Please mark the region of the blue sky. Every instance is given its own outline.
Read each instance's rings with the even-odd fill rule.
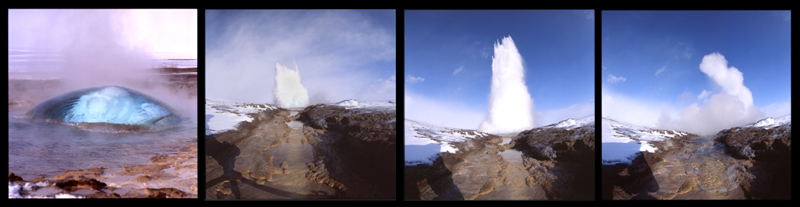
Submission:
[[[693,104],[701,107],[707,104],[708,98],[723,91],[722,87],[702,72],[699,66],[705,56],[714,53],[724,56],[728,67],[733,67],[742,73],[744,86],[752,92],[753,104],[766,116],[780,116],[790,113],[791,25],[791,15],[789,11],[602,11],[601,45],[602,49],[602,70],[603,116],[654,126],[661,113],[676,113]],[[617,101],[613,104],[606,104],[608,96]]]
[[[257,103],[274,103],[273,90],[276,63],[293,68],[293,62],[297,64],[303,85],[308,91],[312,104],[336,102],[348,99],[369,100],[396,100],[396,18],[395,10],[206,10],[206,49],[206,97],[226,100]]]
[[[502,10],[498,11],[478,10],[447,10],[443,11],[423,10],[405,10],[405,72],[403,76],[405,93],[405,112],[406,118],[442,126],[475,129],[486,116],[492,71],[493,45],[506,36],[511,36],[524,60],[526,73],[525,81],[533,100],[536,125],[542,126],[568,118],[580,118],[594,113],[594,56],[594,14],[592,10],[583,11],[561,10]]]

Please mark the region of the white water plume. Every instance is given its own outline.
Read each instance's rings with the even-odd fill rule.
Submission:
[[[307,89],[302,85],[299,70],[295,62],[294,69],[287,68],[279,63],[276,64],[275,87],[273,92],[277,105],[284,108],[293,107],[306,107],[309,103],[309,97]]]
[[[493,133],[497,134],[518,132],[529,129],[534,128],[533,107],[533,101],[525,84],[523,60],[510,36],[502,38],[502,43],[496,43],[494,47],[494,53],[492,67],[492,79],[488,113],[487,118],[478,126],[478,131]]]

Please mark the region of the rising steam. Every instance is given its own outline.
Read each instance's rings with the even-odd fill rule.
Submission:
[[[493,133],[509,133],[523,131],[534,127],[533,110],[533,101],[525,84],[523,61],[511,37],[504,37],[501,43],[496,43],[494,47],[494,54],[492,66],[492,79],[489,103],[488,116],[478,127],[478,131]]]
[[[166,82],[165,77],[152,73],[155,48],[165,43],[158,38],[168,33],[185,39],[196,35],[196,31],[176,31],[171,29],[176,25],[193,24],[190,18],[184,19],[190,21],[163,20],[159,19],[158,24],[141,20],[142,14],[178,16],[176,14],[191,14],[194,10],[140,10],[104,9],[68,9],[66,10],[15,10],[13,17],[15,22],[22,22],[25,27],[14,27],[15,39],[27,44],[19,43],[16,47],[57,54],[57,61],[49,68],[59,80],[59,86],[45,91],[43,95],[51,97],[71,91],[108,85],[117,85],[137,90],[164,101],[184,115],[196,120],[197,97],[193,95],[186,96],[163,84],[152,84]],[[159,35],[145,35],[157,33]],[[37,20],[31,22],[27,19]]]
[[[301,82],[299,70],[296,64],[294,69],[292,69],[285,67],[279,63],[276,64],[275,87],[273,93],[278,106],[286,108],[291,107],[306,107],[309,103],[309,97],[307,89],[303,86]]]
[[[662,113],[657,125],[661,128],[670,129],[676,129],[704,135],[715,133],[720,130],[731,127],[751,123],[762,117],[761,113],[753,104],[753,99],[751,91],[743,84],[743,75],[736,67],[728,67],[728,63],[724,56],[718,53],[713,53],[705,56],[699,66],[700,70],[708,76],[715,83],[721,87],[722,91],[719,93],[711,95],[706,104],[702,106],[695,104],[690,105],[679,112],[679,116],[673,119],[668,113]]]

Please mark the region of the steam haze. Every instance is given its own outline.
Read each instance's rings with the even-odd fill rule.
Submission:
[[[768,117],[777,118],[791,114],[792,24],[789,10],[737,10],[685,11],[604,11],[602,21],[602,68],[600,77],[609,78],[602,82],[602,117],[637,125],[668,130],[679,130],[701,135],[714,134],[721,130],[751,124]]]
[[[273,104],[277,101],[272,93],[275,88],[275,63],[296,63],[303,85],[308,91],[310,104],[322,102],[336,102],[347,99],[370,100],[396,100],[395,51],[395,10],[295,10],[263,10],[259,11],[243,10],[227,10],[219,11],[207,10],[206,15],[206,97],[236,101]]]
[[[61,86],[45,92],[44,97],[53,96],[74,90],[97,86],[112,85],[122,86],[143,92],[168,103],[182,114],[196,120],[196,98],[182,94],[174,94],[174,91],[164,86],[152,84],[153,81],[161,81],[159,76],[147,70],[154,67],[154,58],[196,58],[197,22],[196,10],[124,10],[120,9],[46,10],[20,10],[9,10],[9,51],[29,51],[52,54],[53,64],[46,67],[9,67],[9,72],[53,72],[52,76],[60,80]]]
[[[700,70],[705,74],[716,84],[721,88],[721,92],[711,95],[706,104],[702,106],[698,106],[698,104],[693,104],[681,110],[677,116],[673,118],[669,113],[663,113],[659,119],[658,126],[665,129],[676,129],[699,134],[711,134],[723,129],[746,124],[754,122],[763,116],[758,108],[754,107],[752,93],[743,83],[744,78],[742,73],[737,68],[728,66],[728,62],[723,55],[717,53],[713,53],[703,57],[702,61],[699,66]],[[707,93],[706,90],[702,95]]]

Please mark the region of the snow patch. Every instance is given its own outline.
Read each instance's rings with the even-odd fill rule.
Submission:
[[[791,123],[791,115],[787,115],[785,116],[774,118],[770,117],[760,120],[753,124],[745,126],[748,127],[756,127],[768,129],[784,125],[790,125]]]
[[[602,158],[603,164],[610,165],[620,163],[625,163],[629,164],[636,156],[643,152],[655,153],[658,149],[648,142],[661,141],[679,136],[685,136],[689,133],[673,130],[659,130],[638,126],[609,119],[603,117],[601,126]]]
[[[594,115],[590,115],[582,118],[575,119],[569,118],[565,120],[563,120],[554,125],[551,125],[545,127],[547,128],[558,128],[569,129],[573,129],[588,125],[594,125],[595,123],[595,117]]]
[[[246,114],[257,113],[266,110],[273,110],[278,108],[278,107],[266,104],[255,104],[239,102],[228,101],[217,99],[206,99],[206,106],[205,110],[206,116],[206,135],[215,134],[230,130],[235,130],[241,122],[248,122],[254,120],[250,117]]]
[[[479,136],[487,136],[490,134],[476,131],[448,128],[435,126],[407,119],[405,119],[405,135],[404,139],[405,145],[405,161],[406,165],[428,164],[432,164],[432,161],[439,157],[442,152],[456,153],[458,149],[451,144],[475,138]]]
[[[396,103],[392,101],[360,101],[353,99],[349,99],[347,100],[341,101],[337,103],[333,104],[334,105],[343,107],[347,109],[368,108],[376,108],[389,107],[393,108],[396,107]]]

